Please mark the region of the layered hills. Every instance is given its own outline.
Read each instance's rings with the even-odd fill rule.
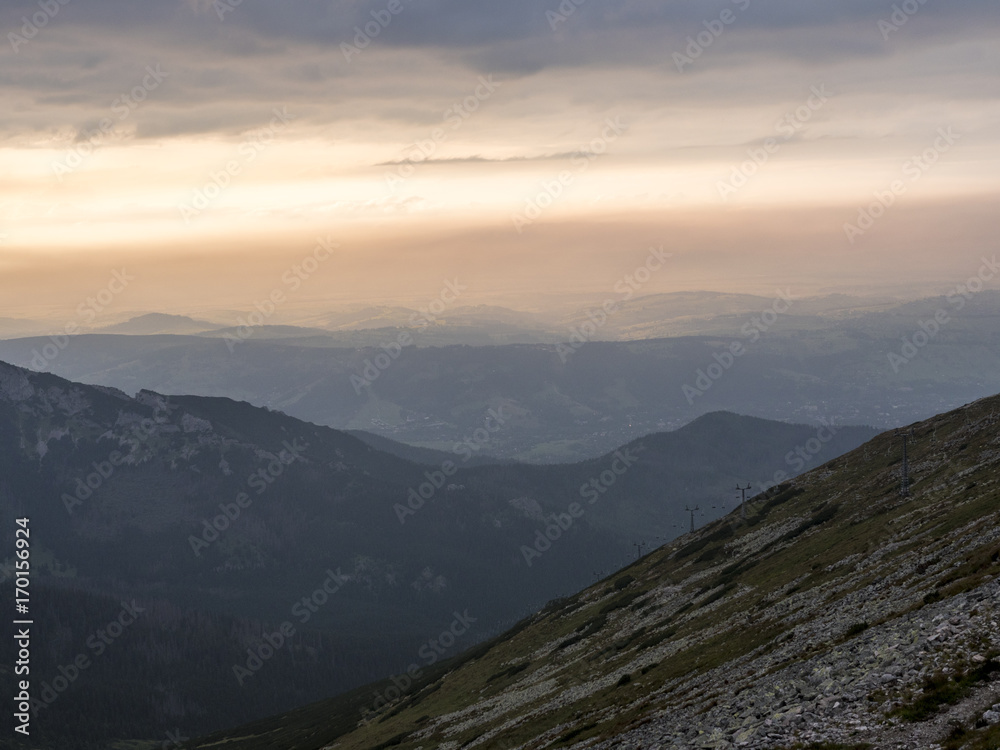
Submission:
[[[111,388],[76,384],[51,375],[0,364],[0,506],[10,518],[31,517],[38,587],[45,587],[49,630],[60,633],[36,659],[41,681],[49,683],[86,648],[89,636],[116,618],[124,600],[157,615],[137,621],[98,664],[44,710],[55,747],[99,747],[103,739],[144,739],[179,726],[189,737],[347,690],[400,669],[462,614],[468,624],[434,654],[437,661],[500,632],[525,614],[621,567],[643,550],[683,532],[691,521],[685,506],[698,506],[695,523],[713,520],[732,508],[736,482],[760,487],[857,446],[873,435],[871,428],[792,425],[722,413],[706,415],[678,432],[649,435],[592,461],[569,465],[477,464],[507,416],[503,403],[481,415],[482,431],[449,452],[413,455],[427,465],[381,451],[348,434],[226,398],[170,397],[143,390],[133,397]],[[198,645],[197,679],[187,679],[178,658],[181,639]],[[142,680],[117,681],[113,664],[144,664]],[[294,630],[265,665],[258,660],[287,624]],[[127,727],[114,719],[114,705],[129,705]],[[4,530],[5,549],[13,549],[12,528]],[[72,736],[58,734],[59,727],[74,727]]]
[[[191,745],[198,748],[315,750],[504,748],[996,748],[1000,742],[1000,627],[1000,448],[1000,397],[986,399],[878,438],[754,499],[745,518],[735,512],[660,548],[603,581],[553,602],[501,635],[432,670],[406,675]],[[907,440],[907,486],[903,482],[903,435]]]
[[[971,296],[971,292],[889,306],[865,306],[853,298],[793,299],[779,315],[775,300],[688,294],[634,298],[599,326],[584,315],[554,325],[552,337],[473,347],[433,326],[355,330],[348,339],[323,330],[264,325],[202,335],[114,335],[104,332],[52,340],[47,337],[0,341],[0,359],[81,382],[116,387],[133,395],[143,389],[165,394],[229,397],[278,410],[304,420],[340,429],[373,432],[396,441],[446,451],[480,427],[483,413],[504,403],[511,417],[493,438],[490,455],[533,463],[566,463],[603,455],[648,433],[676,429],[709,412],[729,411],[782,421],[811,422],[820,416],[845,424],[871,424],[883,429],[925,418],[1000,391],[1000,352],[996,335],[1000,318],[1000,292],[985,291]],[[131,322],[129,330],[184,332],[198,321],[162,321],[155,317]],[[615,340],[634,327],[646,340]],[[699,325],[675,327],[686,311]]]

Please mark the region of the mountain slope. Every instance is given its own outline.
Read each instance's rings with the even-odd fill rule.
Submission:
[[[600,459],[570,466],[473,465],[477,450],[450,453],[450,464],[419,465],[373,449],[350,435],[226,398],[168,397],[145,391],[133,398],[109,388],[86,386],[0,364],[0,511],[7,517],[31,517],[40,574],[50,586],[162,602],[184,611],[188,622],[198,611],[258,622],[256,629],[234,633],[231,642],[213,644],[217,653],[246,653],[286,621],[296,625],[304,642],[278,656],[283,666],[270,666],[255,702],[241,699],[245,686],[232,671],[219,671],[189,694],[163,694],[151,674],[143,704],[148,713],[129,724],[158,727],[157,718],[180,702],[190,735],[218,729],[235,705],[251,720],[266,706],[272,710],[338,693],[392,672],[463,612],[476,621],[435,656],[441,659],[494,633],[551,598],[577,589],[634,556],[634,544],[674,537],[687,522],[683,503],[700,501],[709,519],[723,512],[737,480],[760,486],[779,469],[791,471],[785,453],[816,438],[815,428],[723,414],[710,415],[675,434],[648,437]],[[54,669],[72,659],[89,634],[107,623],[66,621],[52,656]],[[812,458],[821,460],[862,443],[872,430],[844,427]],[[314,598],[333,571],[344,583],[303,619],[302,600]],[[585,507],[550,549],[541,549],[556,523],[566,524],[574,504]],[[114,719],[94,710],[88,732],[113,731]],[[296,659],[310,666],[309,694],[298,693]],[[13,549],[12,525],[0,530],[2,549]],[[156,654],[176,648],[171,634],[163,632]],[[54,724],[73,702],[58,702],[51,711]],[[263,700],[274,693],[285,696],[281,705]],[[600,501],[586,505],[585,486]],[[219,629],[207,628],[204,639],[217,639]],[[58,747],[75,747],[66,736]]]
[[[205,749],[224,739],[229,750],[399,747],[403,750],[469,747],[732,748],[847,747],[996,747],[1000,739],[1000,717],[986,712],[1000,700],[1000,628],[1000,445],[1000,396],[914,425],[910,447],[911,495],[900,494],[902,439],[891,432],[755,499],[745,522],[733,514],[657,550],[613,577],[549,606],[514,629],[393,693],[390,682],[231,732],[191,745]],[[374,703],[372,694],[391,697]]]

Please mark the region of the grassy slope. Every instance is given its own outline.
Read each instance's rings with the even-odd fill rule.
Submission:
[[[563,746],[592,737],[611,738],[665,708],[726,702],[733,688],[721,683],[693,689],[708,670],[741,657],[774,652],[789,664],[850,639],[851,629],[831,641],[799,641],[790,649],[790,618],[808,622],[811,613],[846,606],[852,593],[878,580],[893,582],[892,595],[873,609],[884,622],[933,600],[975,587],[1000,571],[997,541],[969,530],[997,528],[1000,496],[996,463],[1000,450],[995,425],[1000,396],[915,425],[910,456],[913,496],[901,498],[898,488],[901,441],[890,433],[793,481],[754,504],[746,523],[731,515],[655,551],[623,571],[569,599],[556,602],[508,633],[447,663],[368,724],[357,724],[363,709],[386,685],[374,686],[192,745],[240,750],[274,747],[312,749],[334,744],[339,749],[462,747],[480,740],[486,747]]]

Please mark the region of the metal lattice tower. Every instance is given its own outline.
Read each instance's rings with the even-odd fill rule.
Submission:
[[[700,510],[700,506],[696,506],[695,508],[690,508],[686,506],[686,511],[690,513],[690,532],[693,532],[695,530],[694,519],[694,513]]]
[[[744,488],[737,484],[736,489],[741,492],[741,518],[745,520],[746,518],[746,491],[752,488],[748,482],[748,485]]]

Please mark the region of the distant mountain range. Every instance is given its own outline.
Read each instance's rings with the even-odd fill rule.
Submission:
[[[301,338],[318,334],[329,338],[332,345],[363,345],[377,343],[370,338],[372,331],[409,330],[420,333],[421,345],[491,345],[521,343],[555,343],[565,340],[572,330],[589,320],[591,314],[610,300],[615,304],[614,312],[593,338],[597,340],[627,340],[684,335],[705,335],[731,329],[736,318],[747,318],[772,306],[773,298],[754,295],[711,292],[707,291],[643,295],[594,293],[590,304],[566,301],[543,311],[516,310],[496,305],[456,305],[437,311],[397,305],[355,306],[328,312],[292,313],[284,310],[268,321],[255,321],[252,310],[219,310],[210,314],[211,321],[182,315],[155,312],[105,313],[110,322],[97,321],[81,330],[85,333],[215,335],[247,323],[255,327],[255,337],[260,339],[297,332]],[[887,297],[867,297],[836,294],[799,299],[794,290],[787,290],[796,296],[796,324],[814,327],[832,319],[848,318],[892,309],[906,303]],[[64,320],[50,321],[22,318],[0,318],[0,337],[10,338],[40,335],[65,329]]]
[[[207,321],[197,320],[186,316],[155,313],[150,313],[131,318],[125,322],[108,326],[101,329],[103,333],[134,335],[152,335],[163,334],[186,335],[202,333],[217,329],[218,325]]]
[[[675,429],[708,412],[721,410],[807,424],[821,417],[837,422],[892,427],[941,412],[1000,390],[1000,295],[983,291],[959,308],[946,298],[911,303],[875,312],[858,312],[853,299],[795,300],[784,314],[718,315],[711,324],[719,333],[633,341],[572,341],[566,328],[561,343],[514,344],[501,346],[427,346],[423,330],[383,329],[350,332],[365,344],[342,345],[336,334],[285,327],[220,331],[198,336],[83,335],[67,340],[62,350],[44,338],[0,341],[0,359],[53,372],[73,380],[116,387],[131,393],[146,389],[162,393],[228,397],[279,410],[305,420],[341,429],[366,431],[403,443],[450,452],[480,429],[488,410],[504,406],[511,418],[482,451],[496,457],[536,463],[577,461],[598,456],[651,432]],[[670,299],[635,299],[629,305],[669,306],[664,326],[690,304],[698,315],[700,296],[669,295]],[[922,330],[942,310],[949,321],[931,336]],[[735,297],[721,309],[743,310],[762,301]],[[737,359],[728,353],[734,345],[743,353]],[[605,336],[611,321],[594,336]],[[55,357],[38,359],[44,350]]]
[[[475,464],[475,450],[412,454],[424,465],[381,451],[350,435],[230,399],[124,393],[0,364],[0,505],[6,518],[31,517],[35,572],[47,613],[47,648],[36,655],[36,674],[49,683],[86,647],[88,635],[107,625],[127,602],[156,613],[115,643],[116,655],[43,710],[51,748],[101,747],[110,739],[149,739],[178,726],[191,736],[339,692],[397,670],[460,613],[476,619],[449,640],[438,659],[491,635],[518,616],[614,570],[648,546],[681,534],[692,520],[684,508],[698,506],[694,523],[710,521],[733,507],[736,482],[762,487],[847,451],[871,437],[871,428],[793,425],[728,414],[711,414],[674,433],[651,435],[595,459],[571,465]],[[287,649],[258,670],[261,650],[288,623]],[[192,642],[206,655],[195,673],[178,673]],[[488,437],[507,417],[501,405],[482,428]],[[118,680],[123,664],[144,665],[136,680]],[[13,528],[0,530],[4,550],[13,550]],[[128,705],[128,722],[116,723],[116,705]]]

